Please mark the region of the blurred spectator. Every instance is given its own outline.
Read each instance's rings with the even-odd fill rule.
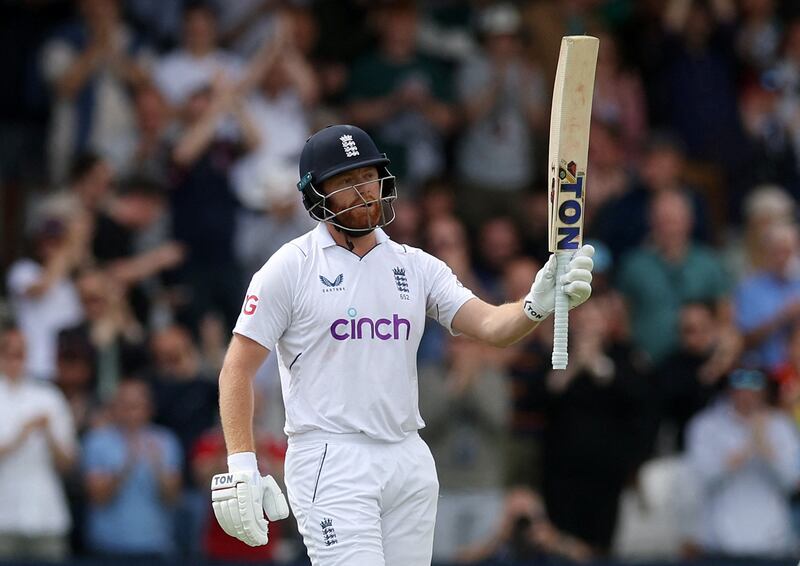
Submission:
[[[68,226],[58,219],[41,220],[30,238],[29,254],[10,265],[6,281],[11,308],[28,344],[26,364],[26,372],[31,378],[52,379],[56,368],[57,337],[60,330],[80,322],[83,314],[76,290],[70,277],[71,271],[81,259],[80,253],[87,236],[85,226],[75,220]]]
[[[90,270],[81,274],[76,282],[86,319],[79,325],[62,330],[59,336],[59,342],[80,339],[92,346],[97,370],[97,395],[101,401],[106,402],[113,396],[120,380],[124,377],[142,370],[145,364],[144,339],[144,330],[132,314],[126,295],[122,287],[101,270]]]
[[[791,326],[799,320],[800,314],[800,258],[798,254],[798,229],[795,224],[774,224],[765,230],[761,241],[760,252],[764,257],[764,267],[739,283],[735,295],[737,324],[744,335],[746,348],[745,361],[755,367],[763,367],[772,370],[787,360],[787,343]]]
[[[607,203],[613,203],[618,206],[617,202],[622,201],[638,187],[634,186],[636,172],[631,166],[631,155],[624,148],[621,133],[618,127],[595,119],[591,125],[591,143],[589,147],[589,167],[592,177],[592,188],[591,205],[585,209],[584,222],[588,233],[594,235],[607,235],[611,231],[606,223],[608,214],[606,210]],[[543,190],[537,198],[547,198]],[[545,213],[543,223],[548,218]],[[639,148],[636,153],[643,153]],[[595,219],[599,217],[600,223]]]
[[[149,84],[136,89],[134,93],[134,103],[136,126],[131,133],[131,142],[124,165],[119,170],[120,177],[140,176],[148,178],[165,185],[167,181],[167,167],[169,163],[169,135],[171,134],[169,109],[163,96],[155,86]]]
[[[482,290],[472,263],[469,243],[464,225],[455,216],[443,215],[426,222],[424,238],[425,242],[424,249],[444,261],[453,272],[466,287],[479,294]],[[418,361],[421,365],[427,362],[437,364],[443,363],[445,357],[447,334],[441,327],[428,321],[418,351]]]
[[[616,38],[611,33],[601,32],[595,34],[600,41],[595,79],[595,91],[592,104],[592,113],[593,119],[604,123],[618,132],[620,144],[628,158],[638,155],[647,132],[647,109],[641,80],[637,74],[624,68]]]
[[[541,438],[545,423],[545,416],[537,395],[539,389],[537,384],[543,381],[550,366],[550,356],[552,345],[552,325],[540,325],[535,333],[506,349],[512,400],[511,414],[508,435],[505,441],[506,452],[504,456],[506,473],[506,485],[524,485],[537,488],[541,487],[542,474],[541,455]],[[529,257],[521,257],[510,261],[503,273],[504,302],[517,300],[528,293],[541,264]]]
[[[464,285],[479,292],[481,288],[471,260],[470,247],[465,226],[457,217],[448,215],[429,220],[425,225],[426,231],[425,235],[426,245],[425,249],[446,263]]]
[[[373,133],[376,143],[392,156],[392,172],[411,188],[416,189],[427,180],[442,173],[445,168],[443,138],[454,126],[455,114],[450,104],[451,97],[448,77],[439,63],[418,53],[416,49],[416,36],[418,17],[415,1],[401,0],[373,8],[379,45],[376,51],[357,60],[353,67],[349,85],[347,113],[352,121]]]
[[[744,138],[737,108],[735,81],[736,63],[734,45],[736,6],[734,0],[716,0],[712,2],[702,2],[691,0],[667,0],[664,15],[664,42],[661,46],[661,67],[656,78],[658,99],[654,101],[658,115],[668,127],[679,135],[686,145],[688,153],[696,160],[709,161],[722,166],[730,176],[738,171],[743,163]]]
[[[70,23],[55,31],[53,37],[44,45],[41,62],[43,74],[51,89],[53,105],[48,146],[51,178],[57,182],[63,181],[73,157],[80,152],[90,149],[102,153],[113,163],[122,162],[123,152],[113,143],[128,136],[133,126],[133,110],[128,88],[137,86],[147,80],[144,51],[141,44],[121,19],[118,0],[81,0],[78,4],[79,20]]]
[[[656,364],[674,351],[678,343],[678,321],[680,307],[685,303],[695,301],[716,303],[724,320],[727,313],[726,307],[729,290],[729,282],[720,260],[712,249],[693,243],[690,239],[692,227],[691,207],[689,198],[681,192],[667,191],[658,193],[652,200],[649,209],[650,234],[647,242],[624,257],[617,275],[617,286],[624,295],[629,308],[634,343],[648,354]]]
[[[210,500],[204,496],[202,546],[205,556],[213,560],[227,560],[241,562],[276,560],[292,550],[284,547],[287,541],[286,532],[290,527],[291,521],[270,522],[269,531],[269,545],[259,547],[250,547],[225,533],[214,518]],[[207,430],[195,443],[191,456],[191,469],[195,484],[199,486],[209,486],[213,475],[224,472],[227,468],[227,452],[221,426],[216,426]],[[257,425],[255,431],[255,444],[259,469],[262,473],[273,475],[282,485],[283,465],[287,445],[283,436],[273,436]],[[260,423],[265,409],[265,399],[257,387],[254,393],[254,423]]]
[[[393,240],[415,247],[421,247],[422,241],[422,234],[420,229],[421,219],[421,211],[418,203],[411,200],[400,200],[393,203],[395,217],[391,224],[386,227],[386,231]]]
[[[73,422],[79,438],[83,437],[88,430],[97,423],[100,410],[99,402],[96,391],[96,372],[94,350],[86,338],[78,333],[68,331],[61,333],[58,340],[57,371],[55,378],[55,383],[63,394],[71,410]]]
[[[458,563],[478,563],[488,558],[510,563],[535,561],[533,563],[560,563],[564,561],[581,563],[589,561],[593,555],[591,548],[584,542],[560,530],[549,520],[541,497],[530,489],[517,487],[510,490],[505,499],[504,508],[495,532],[490,538],[463,551],[459,557]]]
[[[77,446],[74,428],[69,408],[60,392],[51,385],[33,380],[25,372],[26,341],[21,331],[15,328],[0,330],[0,510],[0,560],[62,560],[69,555],[68,533],[72,522],[59,475],[68,471],[74,464]]]
[[[687,184],[684,178],[686,173],[686,154],[679,141],[666,134],[654,134],[644,149],[637,179],[624,186],[627,190],[609,199],[596,214],[592,225],[595,229],[594,236],[610,247],[616,261],[621,259],[626,253],[642,243],[648,234],[649,224],[649,210],[658,195],[671,191],[679,191],[686,194],[690,201],[692,218],[691,227],[691,236],[694,241],[709,241],[711,233],[710,217],[707,202],[694,188]],[[594,149],[593,156],[598,152]]]
[[[447,217],[455,215],[456,201],[455,191],[451,183],[446,178],[434,178],[427,182],[423,187],[418,204],[423,219],[427,221],[432,221],[440,217]]]
[[[781,23],[777,10],[779,2],[775,0],[745,0],[740,2],[741,8],[740,20],[738,26],[736,41],[737,52],[741,61],[749,74],[757,74],[772,67],[777,59],[782,37]]]
[[[195,329],[204,317],[215,310],[224,318],[226,328],[232,328],[239,313],[244,283],[234,257],[234,242],[236,218],[239,206],[232,191],[229,175],[235,160],[259,144],[259,136],[234,85],[218,78],[212,85],[203,87],[191,94],[187,103],[183,130],[172,152],[173,168],[171,175],[170,205],[173,234],[176,240],[186,246],[187,258],[176,276],[184,294],[180,319]],[[222,117],[231,114],[239,130],[238,137],[228,138],[217,134],[216,126]]]
[[[690,419],[708,404],[724,386],[721,380],[737,365],[743,344],[741,336],[717,317],[714,305],[697,302],[683,305],[679,317],[679,348],[656,368],[653,394],[658,405],[655,417],[659,420],[659,435],[657,439],[659,452],[674,452],[683,450],[685,428]]]
[[[730,264],[734,266],[732,271],[737,281],[741,279],[763,269],[769,262],[770,254],[765,254],[763,246],[766,233],[772,226],[792,223],[796,220],[797,204],[784,189],[779,186],[771,185],[762,185],[753,188],[743,204],[743,209],[745,222],[739,255],[731,259]]]
[[[777,63],[774,70],[766,75],[766,79],[773,82],[780,92],[779,112],[781,121],[785,124],[792,136],[792,141],[796,162],[800,164],[800,96],[797,91],[800,86],[800,18],[787,22],[781,54],[781,58]]]
[[[788,188],[796,195],[800,194],[800,174],[794,147],[792,124],[781,115],[780,102],[780,93],[766,79],[744,88],[739,101],[743,125],[749,141],[747,160],[749,167],[741,172],[738,181],[734,187],[738,191],[750,189],[754,185],[770,183],[780,184]],[[742,200],[739,194],[733,194],[729,202],[737,204]]]
[[[178,437],[187,459],[194,443],[198,437],[215,423],[217,415],[217,389],[216,380],[204,373],[201,363],[201,358],[188,329],[177,325],[173,325],[156,332],[152,337],[150,347],[154,363],[152,381],[155,404],[154,421],[158,424],[166,427]]]
[[[191,94],[208,85],[217,76],[231,80],[237,78],[242,72],[242,61],[236,56],[218,47],[217,26],[216,13],[209,2],[187,2],[183,11],[181,46],[160,59],[154,71],[154,81],[171,106],[179,109],[187,102]]]
[[[65,225],[72,226],[76,234],[74,243],[76,258],[74,267],[81,269],[90,266],[92,258],[91,242],[94,229],[95,218],[107,203],[112,191],[114,180],[114,173],[108,161],[95,152],[85,152],[77,156],[71,164],[66,185],[62,188],[33,201],[27,220],[28,229],[34,231],[41,225],[51,219],[56,219]]]
[[[154,396],[154,422],[169,429],[179,440],[184,458],[182,465],[184,488],[177,510],[176,525],[176,538],[179,548],[188,556],[198,555],[207,499],[206,489],[208,484],[197,484],[193,483],[189,460],[195,441],[216,422],[218,411],[217,383],[201,368],[201,358],[188,329],[177,325],[172,325],[154,333],[150,342],[151,353],[153,361],[152,388]]]
[[[459,205],[463,207],[466,220],[472,224],[479,218],[488,214],[517,214],[520,194],[531,182],[534,171],[533,164],[545,157],[537,144],[539,136],[546,128],[545,90],[540,72],[523,56],[519,13],[512,5],[503,3],[488,6],[478,16],[478,29],[482,42],[481,52],[463,62],[456,81],[457,94],[466,122],[458,148],[457,168],[461,181]]]
[[[84,442],[83,466],[89,503],[87,529],[87,544],[93,553],[108,559],[125,558],[144,560],[170,554],[174,548],[172,506],[179,496],[181,487],[181,452],[177,438],[169,431],[151,424],[153,405],[149,388],[145,382],[137,380],[126,380],[120,384],[114,397],[112,409],[112,424],[90,431]]]
[[[68,403],[79,441],[83,439],[90,428],[103,423],[105,415],[99,403],[96,392],[96,384],[94,352],[84,337],[68,334],[59,336],[56,383]],[[70,535],[71,548],[76,555],[84,555],[86,550],[84,532],[86,512],[86,496],[84,488],[82,471],[79,466],[74,466],[64,478],[64,485],[73,525]]]
[[[711,554],[752,558],[759,556],[787,557],[797,551],[789,514],[789,496],[800,480],[800,447],[796,431],[788,417],[766,406],[765,394],[766,379],[761,372],[750,370],[735,370],[729,377],[730,392],[726,399],[700,412],[690,424],[688,434],[688,459],[703,488],[697,536],[704,551]]]
[[[259,210],[263,208],[263,186],[274,169],[291,167],[295,169],[300,152],[310,132],[309,113],[319,99],[319,87],[315,73],[295,43],[292,34],[291,21],[285,18],[278,20],[271,42],[262,47],[250,67],[256,87],[247,100],[247,107],[260,139],[257,149],[241,159],[232,170],[232,182],[237,195],[246,206]]]
[[[548,207],[549,199],[547,190],[538,190],[526,194],[520,204],[525,219],[520,225],[526,251],[535,259],[543,264],[550,256],[549,248],[548,223],[549,214]],[[585,228],[589,229],[588,223]],[[594,213],[587,213],[591,216]]]
[[[582,539],[601,555],[607,554],[610,549],[617,517],[619,497],[625,483],[643,459],[645,446],[643,430],[645,383],[642,364],[628,344],[611,341],[607,303],[598,296],[570,314],[570,363],[565,371],[551,370],[538,386],[538,399],[546,417],[543,460],[543,492],[550,519],[557,528]]]
[[[275,162],[272,167],[262,172],[264,176],[256,191],[254,186],[248,205],[250,209],[242,212],[237,221],[235,247],[237,259],[244,274],[249,276],[262,268],[266,261],[285,243],[309,231],[315,224],[303,206],[296,188],[297,176],[297,167]]]
[[[164,187],[144,177],[127,179],[96,218],[93,241],[93,251],[97,266],[108,271],[111,276],[128,291],[133,310],[139,321],[146,325],[150,314],[149,309],[155,298],[152,288],[147,290],[145,283],[153,283],[152,278],[162,272],[180,265],[184,257],[184,247],[173,241],[156,242],[153,247],[143,248],[142,237],[163,217],[166,197]]]
[[[436,561],[451,562],[466,548],[491,537],[503,505],[502,487],[505,474],[502,442],[506,434],[510,416],[510,393],[508,379],[500,367],[492,367],[485,348],[462,337],[452,337],[447,340],[447,357],[443,364],[430,364],[420,369],[419,384],[420,410],[426,423],[423,435],[436,460],[440,489],[433,556]]]
[[[63,190],[55,192],[34,203],[31,216],[31,220],[34,224],[48,218],[55,217],[67,221],[74,218],[81,219],[75,221],[87,224],[87,230],[93,226],[93,219],[98,210],[103,206],[111,193],[114,174],[109,162],[94,152],[87,152],[79,155],[75,158],[71,165],[66,185]]]
[[[481,224],[477,237],[476,250],[477,254],[476,269],[480,289],[484,291],[485,299],[496,304],[503,300],[502,276],[505,268],[511,261],[519,257],[522,253],[522,246],[518,229],[510,217],[489,217]]]

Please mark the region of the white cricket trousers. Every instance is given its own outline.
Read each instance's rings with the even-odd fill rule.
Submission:
[[[285,462],[285,480],[289,502],[296,519],[313,566],[430,566],[439,486],[434,461],[428,447],[416,432],[396,444],[372,439],[362,434],[335,434],[313,431],[290,437]]]

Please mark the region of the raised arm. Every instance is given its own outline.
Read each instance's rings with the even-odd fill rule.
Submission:
[[[492,305],[476,297],[464,304],[459,310],[453,320],[452,326],[455,330],[468,336],[494,346],[503,347],[509,346],[520,340],[538,326],[540,321],[531,319],[524,313],[522,300],[498,306]]]
[[[521,300],[498,306],[494,306],[476,298],[469,301],[460,308],[453,319],[452,326],[455,330],[476,339],[494,346],[505,347],[515,343],[531,332],[543,320],[554,311],[556,260],[552,257],[538,272],[528,295]],[[592,257],[594,250],[592,246],[584,245],[575,255],[570,263],[569,269],[559,284],[563,285],[569,298],[570,308],[574,308],[588,299],[591,294],[591,284],[593,264]]]

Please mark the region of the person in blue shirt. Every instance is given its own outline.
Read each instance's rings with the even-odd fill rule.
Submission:
[[[744,335],[746,349],[745,360],[747,364],[773,370],[786,360],[788,339],[793,325],[800,323],[800,257],[798,253],[798,230],[794,224],[783,223],[772,226],[765,232],[761,247],[764,255],[764,268],[741,282],[735,293],[735,311],[737,315],[737,325]]]
[[[178,438],[168,430],[151,424],[153,405],[148,385],[142,380],[125,380],[120,385],[113,400],[111,410],[111,424],[91,431],[86,437],[83,455],[86,491],[89,500],[86,526],[87,546],[96,555],[144,558],[167,555],[174,550],[172,507],[180,495],[182,458]]]

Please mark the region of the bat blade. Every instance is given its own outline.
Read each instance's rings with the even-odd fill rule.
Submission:
[[[599,39],[588,36],[566,36],[562,40],[552,102],[548,167],[549,213],[549,251],[554,252],[561,250],[576,250],[582,245],[583,233],[583,213],[592,103]]]
[[[562,39],[552,101],[548,166],[548,226],[549,250],[556,254],[558,264],[557,281],[565,273],[572,254],[581,247],[583,240],[584,208],[592,102],[599,40],[590,36],[567,36]],[[567,364],[568,310],[568,299],[556,284],[556,302],[553,365],[554,369],[565,369]]]

